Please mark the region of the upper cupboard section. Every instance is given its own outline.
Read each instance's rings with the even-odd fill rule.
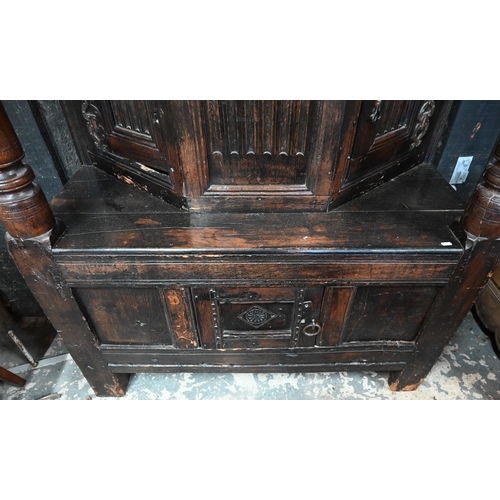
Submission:
[[[425,153],[437,140],[445,124],[450,104],[442,101],[297,101],[216,100],[212,101],[62,101],[63,108],[84,161],[88,161],[129,183],[145,189],[169,202],[193,211],[323,211],[333,208],[409,168],[424,158]]]

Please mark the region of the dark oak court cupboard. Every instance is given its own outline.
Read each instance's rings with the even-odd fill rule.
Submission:
[[[4,114],[0,130],[0,215],[6,226],[10,252],[34,293],[97,394],[115,396],[125,394],[128,374],[147,371],[325,371],[354,369],[388,371],[392,390],[412,390],[419,385],[464,317],[499,259],[500,214],[498,149],[483,181],[467,207],[432,165],[449,120],[450,101],[65,101],[61,102],[84,165],[48,206],[22,159],[23,152]]]

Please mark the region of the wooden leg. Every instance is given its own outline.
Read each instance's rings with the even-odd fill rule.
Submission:
[[[417,353],[413,362],[408,364],[401,372],[394,372],[390,374],[389,383],[392,390],[414,390],[421,383],[453,336],[473,304],[480,291],[486,283],[489,276],[500,260],[500,241],[491,241],[485,240],[478,243],[466,251],[454,274],[449,283],[442,291],[438,297],[423,326],[416,342]]]
[[[97,396],[124,396],[128,380],[128,374],[114,374],[109,370],[100,350],[99,343],[91,330],[83,312],[74,298],[70,289],[66,284],[51,253],[50,233],[39,237],[26,240],[19,240],[7,235],[8,248],[10,253],[47,317],[60,334],[68,350],[93,389]]]
[[[465,252],[452,277],[435,301],[423,325],[416,342],[416,354],[413,362],[408,363],[402,371],[391,373],[389,377],[389,384],[392,390],[413,390],[417,388],[436,361],[444,348],[451,339],[500,261],[500,139],[493,158],[490,162],[484,176],[484,181],[478,185],[470,200],[462,218],[459,231],[465,247]]]
[[[40,188],[34,182],[34,175],[30,166],[22,163],[24,152],[4,109],[0,103],[0,219],[7,230],[6,236],[10,253],[20,271],[48,318],[61,335],[70,353],[97,395],[102,396],[123,396],[128,382],[128,375],[111,373],[104,360],[97,340],[94,336],[82,312],[60,272],[52,254],[52,246],[63,224],[57,225],[50,207]]]
[[[6,369],[2,367],[0,367],[0,379],[1,379],[14,384],[22,387],[26,384],[26,380],[20,377]]]

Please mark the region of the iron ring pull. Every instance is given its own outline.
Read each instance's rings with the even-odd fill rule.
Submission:
[[[303,333],[307,336],[313,337],[314,336],[318,335],[321,331],[322,330],[321,326],[317,323],[315,319],[313,319],[311,323],[307,325],[303,328]]]
[[[375,107],[374,107],[370,116],[371,121],[374,123],[380,119],[381,117],[381,112],[380,110],[381,102],[382,101],[378,100],[376,101],[375,102]]]

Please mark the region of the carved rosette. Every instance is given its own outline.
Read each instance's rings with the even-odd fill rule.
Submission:
[[[277,315],[267,310],[262,307],[257,305],[254,305],[236,317],[238,318],[251,326],[255,328],[259,328],[273,319],[277,317]]]
[[[476,188],[470,200],[462,218],[461,224],[468,237],[469,240],[486,239],[500,239],[500,141],[499,141],[492,159],[489,163],[485,172],[483,180]]]
[[[49,205],[42,191],[33,181],[35,177],[30,166],[22,163],[24,152],[4,108],[0,103],[0,218],[9,234],[16,238],[26,238],[39,236],[51,230],[55,226],[55,221]]]

